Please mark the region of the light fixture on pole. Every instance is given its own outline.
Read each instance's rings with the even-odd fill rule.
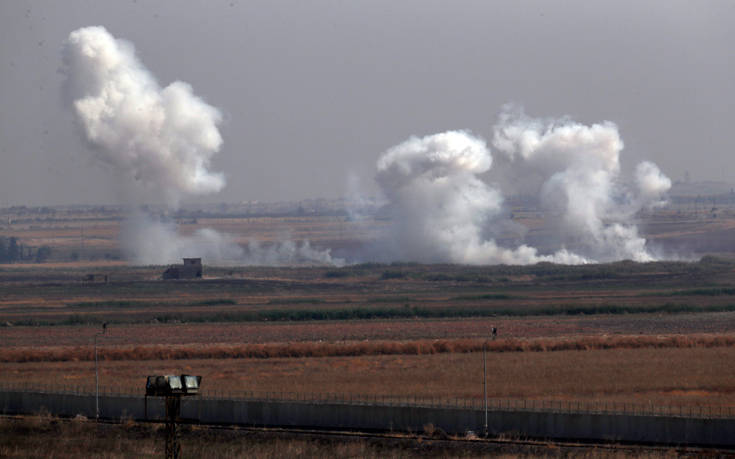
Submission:
[[[166,435],[165,458],[177,459],[182,457],[182,450],[177,427],[177,423],[180,421],[181,409],[181,398],[185,396],[195,396],[199,394],[202,376],[190,375],[158,375],[154,376],[148,376],[146,383],[145,402],[145,415],[147,420],[147,400],[149,396],[165,397],[166,421]]]

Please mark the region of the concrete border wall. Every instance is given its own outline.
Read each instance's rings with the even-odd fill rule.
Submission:
[[[339,403],[323,403],[287,401],[232,400],[204,398],[183,398],[182,403],[182,417],[210,424],[298,427],[320,429],[338,429],[423,432],[426,425],[430,424],[451,434],[463,434],[469,430],[481,433],[484,427],[484,411],[476,409],[406,406],[357,405]],[[735,447],[735,419],[715,419],[603,413],[563,413],[547,411],[506,411],[494,410],[487,413],[490,434],[516,434],[524,437],[573,440],[601,441]],[[44,412],[59,416],[70,417],[80,414],[90,418],[95,418],[95,395],[83,395],[12,391],[0,391],[0,412],[7,414],[30,414]],[[107,419],[163,420],[164,404],[161,398],[137,396],[100,395],[100,417]]]

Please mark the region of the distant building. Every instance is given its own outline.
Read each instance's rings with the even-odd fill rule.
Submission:
[[[183,258],[183,264],[177,265],[172,265],[167,268],[162,275],[162,279],[193,279],[202,277],[202,267],[201,258]]]

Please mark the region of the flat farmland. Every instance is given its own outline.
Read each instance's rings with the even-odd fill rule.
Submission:
[[[73,212],[40,218],[16,218],[0,235],[15,235],[35,246],[49,243],[54,251],[49,263],[0,266],[0,383],[29,384],[48,382],[89,387],[93,379],[93,339],[107,323],[106,333],[98,338],[101,385],[138,391],[148,374],[188,372],[204,376],[204,390],[323,393],[475,400],[482,395],[482,346],[488,343],[489,395],[498,398],[735,407],[735,285],[735,262],[725,256],[708,256],[697,262],[634,263],[627,261],[596,265],[473,266],[365,263],[339,267],[218,267],[205,265],[203,280],[161,281],[164,266],[129,266],[119,260],[117,241],[122,214]],[[267,245],[282,240],[310,240],[315,248],[333,248],[336,255],[369,246],[385,230],[386,222],[377,218],[353,221],[343,216],[220,216],[176,217],[183,234],[208,226],[233,234],[242,245],[253,239]],[[707,239],[709,253],[731,255],[735,221],[729,213],[716,220],[664,212],[644,217],[652,238],[663,247],[682,241]],[[516,212],[530,227],[530,237],[543,238],[543,227],[535,212]],[[107,282],[86,281],[90,273]]]
[[[346,203],[332,203],[311,208],[279,203],[253,205],[211,205],[206,208],[184,209],[172,216],[163,209],[148,208],[151,215],[176,224],[179,232],[185,236],[203,228],[211,228],[229,235],[232,240],[244,245],[254,241],[266,245],[279,242],[308,240],[319,250],[332,249],[333,255],[354,259],[356,254],[369,252],[373,244],[385,234],[390,222],[375,209],[365,212],[358,218],[352,217]],[[98,264],[124,258],[119,246],[120,228],[130,211],[120,207],[70,206],[54,208],[12,208],[0,209],[0,236],[19,238],[21,242],[30,247],[50,246],[52,250],[50,262],[76,262],[93,261]],[[728,199],[720,199],[715,213],[686,204],[675,204],[650,212],[642,212],[638,217],[641,232],[656,250],[671,256],[689,258],[706,254],[735,256],[735,205]],[[549,238],[549,230],[545,227],[546,213],[540,208],[511,205],[514,221],[527,227],[526,242],[543,250],[553,249],[545,246]],[[515,236],[499,234],[498,241],[515,245]]]
[[[490,353],[488,357],[488,396],[495,398],[656,404],[671,406],[735,406],[735,347],[718,348],[629,349]],[[252,359],[199,359],[164,361],[104,361],[100,363],[100,385],[131,391],[143,390],[146,374],[193,373],[202,375],[204,387],[210,391],[298,392],[304,394],[323,394],[330,393],[400,397],[434,397],[442,400],[482,398],[482,353],[415,355]],[[18,383],[56,381],[60,384],[92,388],[94,381],[94,361],[58,362],[2,363],[3,382]]]
[[[67,325],[108,322],[118,324],[153,323],[279,321],[379,319],[584,315],[589,314],[726,312],[735,310],[734,265],[727,261],[710,258],[698,263],[670,262],[639,264],[629,262],[568,267],[541,264],[528,267],[473,267],[446,265],[356,265],[340,268],[207,268],[203,280],[164,282],[160,280],[161,267],[89,266],[79,267],[13,266],[0,270],[3,291],[0,303],[0,323],[8,325]],[[89,271],[105,273],[110,282],[87,282],[83,280]]]
[[[109,349],[129,346],[203,344],[284,343],[313,342],[337,343],[351,341],[452,339],[471,338],[489,338],[491,328],[495,326],[501,339],[510,338],[524,339],[554,337],[610,336],[635,334],[658,335],[726,334],[735,332],[735,312],[664,314],[622,314],[618,315],[502,317],[461,319],[418,319],[284,322],[133,324],[109,325],[102,344]],[[0,344],[4,350],[17,348],[72,347],[89,346],[100,329],[97,325],[62,325],[41,327],[0,327]]]
[[[137,391],[148,374],[183,372],[201,374],[209,389],[230,391],[335,393],[397,397],[416,396],[446,399],[476,399],[482,392],[482,344],[487,340],[490,396],[499,398],[703,406],[735,406],[735,373],[730,363],[735,355],[735,264],[725,259],[708,258],[696,263],[669,262],[641,264],[627,262],[574,267],[543,264],[525,267],[479,267],[405,264],[299,268],[205,267],[205,279],[169,282],[158,280],[162,267],[9,265],[0,272],[0,382],[16,384],[54,382],[89,387],[93,377],[93,338],[107,322],[107,332],[98,339],[102,385]],[[84,282],[87,271],[108,273],[109,282]],[[489,333],[494,326],[498,332],[494,342]]]

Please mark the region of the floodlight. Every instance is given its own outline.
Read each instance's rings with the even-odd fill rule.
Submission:
[[[160,375],[156,376],[148,376],[146,384],[146,396],[192,395],[198,394],[201,380],[201,376],[183,375]]]
[[[166,378],[169,390],[174,393],[179,392],[183,392],[183,386],[180,377],[175,375],[167,375]]]
[[[155,375],[147,377],[146,386],[145,408],[146,418],[147,420],[148,406],[148,396],[152,396],[165,397],[166,421],[166,430],[167,434],[166,447],[166,457],[180,457],[181,447],[178,441],[176,431],[176,424],[180,418],[181,404],[181,396],[194,395],[198,394],[202,377],[190,375]]]
[[[182,375],[181,379],[184,385],[184,389],[187,394],[197,394],[199,390],[200,380],[201,382],[201,376],[186,375]]]

